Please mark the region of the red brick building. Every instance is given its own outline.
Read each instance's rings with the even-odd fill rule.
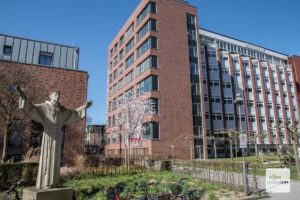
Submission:
[[[133,148],[133,152],[137,154],[149,154],[153,156],[165,158],[171,156],[172,152],[179,158],[190,158],[190,144],[189,137],[193,135],[193,118],[191,84],[189,67],[190,63],[189,56],[187,19],[189,14],[196,18],[197,14],[197,9],[181,1],[167,0],[161,1],[147,0],[143,0],[134,11],[115,38],[109,47],[109,61],[107,90],[108,122],[107,132],[111,142],[107,147],[107,154],[118,155],[120,147],[118,136],[119,129],[113,121],[118,111],[115,105],[121,95],[127,94],[139,90],[149,98],[156,99],[158,106],[158,115],[151,117],[148,121],[150,127],[150,138],[144,139],[142,146]],[[197,23],[193,29],[198,36]],[[198,59],[196,64],[201,64]],[[125,148],[123,142],[121,148]],[[144,86],[148,87],[147,92]]]
[[[86,72],[77,70],[78,48],[44,42],[36,41],[10,36],[6,36],[6,42],[10,40],[14,40],[12,44],[6,43],[0,47],[0,72],[9,75],[8,71],[15,70],[25,71],[31,74],[31,80],[36,80],[34,82],[38,98],[34,99],[32,103],[41,103],[49,99],[49,92],[54,91],[59,91],[61,95],[60,102],[61,104],[70,109],[75,109],[85,103],[87,99],[87,95],[88,73]],[[64,126],[64,164],[72,164],[77,155],[83,154],[84,144],[85,120],[83,120],[76,124]],[[30,147],[31,142],[31,134],[33,131],[32,121],[26,117],[25,119],[26,123],[23,133],[23,155],[27,152]],[[30,58],[32,60],[20,60],[21,56],[13,57],[18,49],[15,45],[17,40],[21,40],[20,44],[27,43],[28,47],[32,41],[33,45],[33,49],[39,46],[38,50],[32,51],[30,56],[27,48],[26,58]],[[61,48],[66,48],[65,52],[70,51],[65,61],[61,59],[57,61],[57,57],[63,58],[59,54],[59,52],[63,52]],[[0,136],[0,150],[2,153],[3,143],[2,133]],[[11,47],[11,51],[6,51],[5,48]],[[68,56],[74,57],[68,61]],[[46,48],[42,51],[39,48]],[[36,62],[38,64],[29,64]],[[20,51],[17,55],[21,55]],[[71,52],[75,52],[72,56]],[[44,55],[49,57],[41,57]]]
[[[143,144],[133,148],[133,154],[148,155],[161,157],[194,158],[200,159],[213,158],[215,154],[219,157],[229,157],[230,152],[229,143],[235,139],[230,135],[247,134],[248,141],[245,148],[249,154],[268,153],[280,152],[282,148],[291,146],[290,134],[284,124],[298,126],[300,108],[299,104],[300,60],[296,55],[290,58],[286,55],[254,44],[203,29],[198,27],[197,8],[182,0],[142,0],[111,43],[108,49],[107,116],[107,134],[109,143],[107,147],[107,154],[114,155],[120,155],[120,149],[124,149],[124,139],[120,146],[119,136],[120,128],[116,122],[119,101],[125,95],[137,94],[150,98],[157,103],[158,114],[147,118],[146,123],[150,129],[143,133]],[[237,105],[234,101],[238,94],[242,94],[243,104]],[[233,150],[240,155],[239,141]]]

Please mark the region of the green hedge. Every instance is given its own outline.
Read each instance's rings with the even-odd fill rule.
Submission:
[[[38,163],[13,163],[11,164],[0,164],[0,190],[5,190],[7,189],[18,181],[22,179],[23,179],[22,185],[25,186],[31,186],[35,184],[37,175],[38,167]]]

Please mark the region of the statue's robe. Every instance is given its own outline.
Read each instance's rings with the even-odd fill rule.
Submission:
[[[44,130],[42,140],[40,158],[39,164],[38,175],[36,185],[37,189],[44,189],[56,187],[59,180],[60,175],[61,153],[62,134],[61,130],[64,125],[79,122],[86,114],[86,110],[85,106],[80,107],[75,110],[70,110],[60,105],[61,104],[55,105],[49,101],[39,104],[33,104],[28,100],[20,97],[20,102],[19,106],[25,114],[35,121],[42,124],[44,126]]]

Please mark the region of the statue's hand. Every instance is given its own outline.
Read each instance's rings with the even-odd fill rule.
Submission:
[[[19,85],[17,85],[16,88],[17,93],[23,98],[26,98],[26,96],[22,88],[21,89]]]
[[[85,104],[86,109],[90,107],[91,106],[93,102],[91,101],[87,101]]]

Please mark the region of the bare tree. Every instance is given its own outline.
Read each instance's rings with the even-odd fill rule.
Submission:
[[[0,65],[0,125],[0,133],[3,137],[3,142],[2,163],[5,163],[8,159],[8,143],[10,135],[10,130],[14,124],[18,123],[26,118],[25,117],[24,114],[19,111],[18,106],[18,96],[15,90],[15,86],[20,85],[28,93],[31,98],[36,98],[36,92],[35,88],[38,84],[38,80],[35,78],[33,78],[29,71],[25,68],[21,66],[17,65],[11,65],[7,66],[3,65]]]
[[[146,122],[145,117],[149,115],[154,115],[156,112],[154,108],[154,102],[150,99],[146,99],[142,96],[133,96],[123,95],[119,100],[119,113],[116,118],[116,122],[119,127],[123,127],[121,131],[124,131],[125,141],[124,141],[126,146],[125,155],[127,168],[129,169],[130,164],[131,151],[131,147],[132,139],[134,138],[136,142],[141,142],[142,136],[142,132],[145,128],[145,126],[141,126]]]

